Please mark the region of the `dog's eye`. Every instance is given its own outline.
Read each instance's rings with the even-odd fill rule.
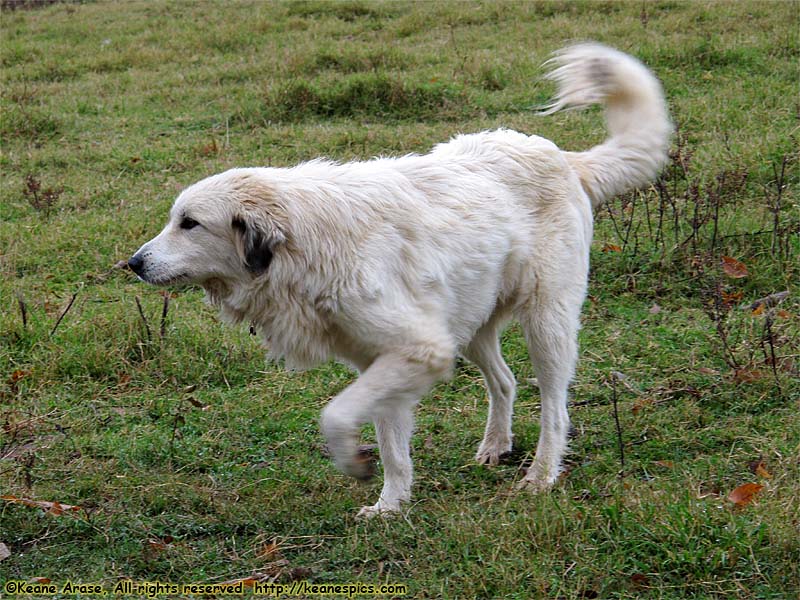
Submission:
[[[184,217],[180,224],[180,228],[183,229],[189,230],[199,225],[197,221],[188,217]]]

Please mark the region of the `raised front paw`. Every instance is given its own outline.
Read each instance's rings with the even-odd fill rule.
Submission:
[[[357,447],[355,453],[343,452],[338,455],[333,453],[333,458],[337,468],[345,474],[363,482],[369,481],[376,475],[378,457],[376,445],[362,445]],[[327,446],[324,451],[328,454],[331,454]]]

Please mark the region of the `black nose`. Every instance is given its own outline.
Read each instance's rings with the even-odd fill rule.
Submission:
[[[138,275],[141,275],[143,270],[144,264],[144,260],[138,253],[128,260],[128,267]]]

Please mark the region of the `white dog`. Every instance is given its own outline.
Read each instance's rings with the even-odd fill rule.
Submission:
[[[610,138],[586,152],[565,152],[546,139],[503,129],[456,137],[427,154],[340,164],[318,159],[292,168],[236,168],[195,183],[178,196],[163,232],[140,248],[128,263],[143,281],[158,285],[199,283],[227,321],[252,323],[274,357],[284,357],[288,366],[309,367],[334,357],[355,366],[360,376],[325,407],[320,424],[337,467],[350,476],[366,478],[372,469],[358,454],[361,425],[371,421],[375,425],[384,472],[384,486],[376,504],[361,509],[360,516],[396,511],[411,497],[412,469],[409,447],[415,406],[437,381],[447,378],[459,353],[480,367],[488,388],[490,414],[476,460],[493,466],[511,447],[515,380],[500,353],[499,334],[507,320],[517,318],[524,331],[541,393],[541,429],[535,460],[519,486],[536,491],[551,487],[558,475],[568,436],[567,389],[575,369],[580,310],[586,295],[594,207],[616,194],[650,182],[666,162],[671,126],[660,84],[640,61],[598,44],[582,44],[562,50],[550,61],[558,92],[548,111],[604,103]]]

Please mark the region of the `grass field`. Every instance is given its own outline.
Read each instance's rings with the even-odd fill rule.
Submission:
[[[348,2],[134,2],[69,4],[0,12],[0,495],[0,588],[11,580],[98,583],[109,592],[119,580],[210,583],[245,578],[283,582],[406,584],[411,598],[797,598],[800,591],[800,196],[798,188],[799,2]],[[356,521],[355,509],[375,500],[380,484],[359,485],[339,474],[323,453],[317,418],[326,401],[353,380],[353,372],[334,364],[298,374],[269,363],[248,331],[223,327],[196,289],[173,289],[166,297],[117,265],[161,228],[176,192],[197,179],[233,166],[288,165],[321,155],[341,160],[423,151],[456,133],[505,126],[551,138],[564,149],[583,150],[604,137],[600,110],[541,117],[535,111],[553,91],[539,67],[550,53],[573,39],[595,39],[639,56],[662,78],[677,128],[672,163],[656,186],[616,199],[598,213],[592,273],[571,412],[575,433],[565,475],[549,495],[514,494],[520,466],[531,459],[538,432],[538,395],[520,333],[512,324],[503,337],[504,352],[519,381],[514,456],[495,469],[473,464],[487,409],[479,371],[465,363],[421,403],[413,446],[416,480],[413,502],[402,519]]]

